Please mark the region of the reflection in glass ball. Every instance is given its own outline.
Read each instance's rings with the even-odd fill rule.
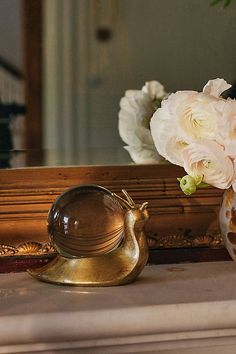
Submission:
[[[96,256],[107,253],[117,247],[120,243],[123,237],[124,227],[124,210],[118,200],[114,197],[110,191],[102,187],[95,185],[82,185],[77,187],[70,189],[59,196],[51,207],[48,217],[48,227],[49,235],[54,246],[60,254],[66,257],[83,257]]]

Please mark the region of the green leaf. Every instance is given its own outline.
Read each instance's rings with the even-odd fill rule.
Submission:
[[[224,6],[225,8],[230,5],[231,1],[232,0],[225,0]]]
[[[229,6],[231,4],[232,0],[213,0],[210,2],[210,6],[214,6],[220,3],[223,4],[224,9],[225,8]]]
[[[216,5],[222,1],[223,0],[213,0],[210,2],[210,6],[212,6]]]

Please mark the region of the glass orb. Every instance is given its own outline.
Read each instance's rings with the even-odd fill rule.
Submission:
[[[59,253],[66,257],[87,257],[96,256],[107,253],[116,248],[120,243],[123,237],[124,229],[124,209],[118,200],[114,197],[110,191],[102,187],[95,185],[82,185],[68,190],[59,196],[53,204],[48,215],[48,229],[50,238],[54,246]]]

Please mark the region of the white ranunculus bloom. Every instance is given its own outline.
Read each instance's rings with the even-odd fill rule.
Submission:
[[[221,189],[226,189],[230,187],[233,181],[234,177],[234,168],[232,160],[225,154],[224,149],[220,145],[215,142],[211,141],[202,141],[200,142],[196,142],[189,145],[182,151],[182,155],[184,160],[184,168],[187,173],[192,177],[196,179],[199,178],[203,180],[206,183]]]
[[[224,103],[224,100],[193,91],[182,91],[173,94],[171,99],[168,103],[169,107],[178,130],[180,134],[184,136],[186,140],[197,141],[195,140],[208,139],[214,140],[218,138],[218,125],[221,115]]]
[[[158,81],[150,81],[145,84],[142,90],[127,90],[124,97],[120,100],[119,122],[118,126],[120,135],[123,141],[127,144],[126,148],[129,152],[134,162],[139,163],[152,163],[159,162],[163,159],[155,149],[152,137],[150,131],[150,120],[157,107],[159,107],[164,95],[166,95],[164,88]]]
[[[221,116],[218,122],[218,130],[220,138],[218,141],[222,146],[224,149],[226,155],[235,160],[236,156],[236,100],[228,99],[226,100],[222,100],[223,104],[222,108],[223,107]]]
[[[224,100],[225,104],[222,113],[222,117],[220,120],[219,129],[225,148],[226,153],[232,157],[236,158],[236,100],[232,100],[230,99],[228,100]]]
[[[217,79],[211,80],[204,87],[203,92],[189,91],[180,91],[170,95],[162,101],[161,107],[154,114],[150,122],[152,136],[156,147],[159,153],[172,163],[183,166],[188,175],[194,180],[196,187],[201,185],[200,181],[225,190],[231,186],[236,190],[236,161],[236,142],[236,100],[227,99],[223,99],[220,95],[231,86],[224,79]]]
[[[191,95],[185,99],[177,114],[177,118],[179,127],[183,130],[185,136],[190,139],[194,141],[205,139],[221,141],[220,134],[218,128],[221,117],[222,104],[222,100],[211,96],[205,95],[202,93],[197,93],[195,96]]]
[[[158,99],[162,99],[166,94],[164,87],[160,82],[156,81],[148,81],[150,82],[146,82],[142,89],[142,91],[146,93],[150,96],[152,100]]]
[[[232,140],[233,141],[228,141],[224,146],[225,151],[226,155],[233,159],[236,159],[236,141]]]
[[[159,153],[172,163],[182,165],[182,157],[180,152],[185,145],[195,141],[199,141],[207,139],[222,143],[221,131],[219,128],[225,101],[225,100],[193,91],[180,91],[170,95],[167,99],[163,99],[161,106],[154,114],[151,120],[151,133],[153,137],[155,145]]]
[[[160,156],[155,148],[155,146],[153,145],[137,145],[135,146],[126,146],[124,147],[129,153],[133,161],[138,164],[152,164],[152,163],[160,161]]]
[[[178,165],[183,166],[183,160],[181,152],[186,146],[188,144],[182,137],[178,135],[178,129],[176,129],[173,118],[167,106],[163,105],[162,109],[158,109],[154,114],[151,120],[150,126],[152,135],[157,151],[166,159],[172,163]]]
[[[213,96],[218,97],[225,91],[231,87],[233,85],[228,84],[224,79],[216,78],[218,79],[210,80],[209,80],[203,89],[203,93],[209,95]]]
[[[143,143],[148,144],[152,142],[151,133],[149,136],[149,116],[152,116],[153,112],[153,108],[150,104],[150,99],[147,94],[140,91],[129,90],[125,92],[125,97],[122,98],[120,102],[119,123],[119,132],[122,139],[125,143],[131,146],[141,145]],[[143,132],[143,137],[136,134],[137,128],[141,128]]]

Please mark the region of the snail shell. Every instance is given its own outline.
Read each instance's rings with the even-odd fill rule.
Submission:
[[[124,234],[124,210],[122,206],[109,190],[96,185],[82,185],[68,190],[59,196],[50,209],[48,217],[48,227],[49,235],[54,246],[61,255],[71,258],[76,257],[89,257],[101,255],[109,252],[116,248],[120,243]]]

